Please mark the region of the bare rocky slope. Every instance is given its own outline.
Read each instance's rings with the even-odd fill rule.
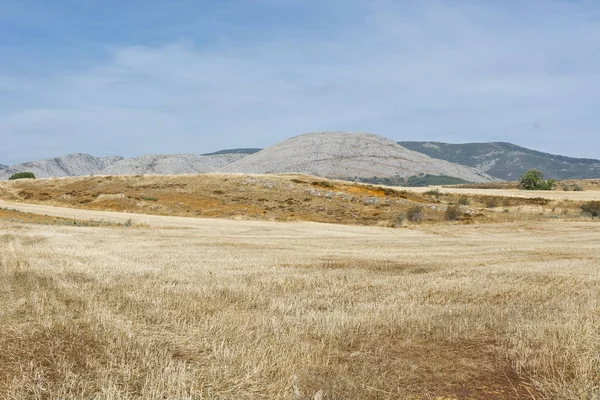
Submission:
[[[420,174],[441,175],[457,178],[472,182],[485,182],[498,180],[477,169],[432,158],[424,154],[409,150],[386,138],[367,133],[320,132],[296,136],[226,166],[223,172],[256,173],[264,174],[275,173],[300,173],[333,178],[345,178],[402,177],[406,178]]]
[[[94,157],[88,154],[78,153],[74,153],[68,155],[37,161],[14,165],[4,169],[0,170],[0,180],[5,180],[13,174],[20,172],[33,172],[36,177],[44,178],[45,177],[56,177],[75,176],[99,174],[103,170],[124,158],[118,156],[112,157]]]
[[[245,154],[226,154],[207,156],[191,154],[176,154],[174,155],[147,155],[135,158],[124,159],[103,170],[101,173],[107,175],[159,174],[157,175],[176,174],[188,174],[212,172],[217,172],[227,165],[245,156]]]
[[[93,175],[125,175],[148,174],[188,174],[212,172],[218,171],[228,164],[242,158],[246,154],[226,154],[210,156],[205,156],[190,154],[160,155],[147,155],[135,158],[126,159],[120,156],[100,158],[87,154],[75,153],[69,155],[20,164],[0,170],[0,180],[6,180],[14,173],[27,171],[32,172],[39,178]]]

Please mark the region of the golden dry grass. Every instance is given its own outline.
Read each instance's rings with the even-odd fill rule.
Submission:
[[[88,220],[82,220],[82,219],[38,213],[25,212],[10,208],[0,208],[0,220],[11,222],[19,222],[35,224],[50,225],[68,225],[84,227],[99,226],[130,226],[134,224],[131,220],[126,220],[122,222],[111,222],[100,218],[96,219],[92,218]],[[138,226],[143,225],[138,223]]]
[[[432,399],[509,399],[513,398],[596,399],[600,397],[600,223],[562,222],[427,226],[415,230],[302,223],[280,223],[191,219],[185,228],[124,229],[47,226],[0,222],[0,372],[0,398],[15,399]]]

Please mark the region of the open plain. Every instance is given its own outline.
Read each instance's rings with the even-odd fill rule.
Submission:
[[[154,217],[174,220],[169,227],[108,227],[46,226],[0,221],[0,277],[3,290],[0,299],[0,398],[100,398],[196,398],[414,398],[486,399],[537,398],[593,399],[598,397],[600,334],[600,288],[599,255],[600,225],[589,222],[563,222],[428,226],[414,230],[307,223],[187,219],[195,222],[177,228],[173,217]]]
[[[102,178],[6,183],[0,189],[5,200],[0,203],[0,345],[0,398],[13,399],[594,399],[600,398],[600,224],[591,218],[555,216],[551,210],[562,203],[540,203],[541,211],[529,212],[528,198],[511,205],[511,219],[484,217],[449,222],[437,220],[388,228],[369,218],[335,224],[284,220],[285,213],[312,218],[338,218],[351,207],[358,217],[383,209],[359,196],[400,199],[389,207],[398,212],[414,203],[439,208],[456,199],[449,195],[411,194],[373,187],[286,177],[236,177],[247,203],[234,203],[236,215],[218,214],[218,202],[208,203],[205,196],[240,196],[214,187],[186,189],[169,178],[146,177],[139,181]],[[211,214],[226,218],[182,218],[195,203],[182,203],[178,212],[162,216],[183,198],[211,206]],[[343,196],[317,196],[306,202],[290,202],[285,187],[302,195],[329,190],[356,196],[357,202]],[[125,189],[122,196],[97,194],[93,201],[87,179]],[[244,207],[254,206],[258,217],[263,205],[280,221],[238,219]],[[472,194],[470,209],[505,216],[484,207],[486,196]],[[134,207],[139,203],[157,206],[154,216]],[[279,187],[286,209],[280,209],[272,187]],[[250,204],[256,196],[265,200]]]

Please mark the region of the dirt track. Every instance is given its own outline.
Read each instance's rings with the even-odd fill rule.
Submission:
[[[332,224],[308,222],[283,222],[239,220],[167,216],[79,209],[13,202],[0,200],[0,208],[12,209],[30,213],[83,220],[91,220],[115,223],[124,223],[131,219],[131,223],[147,225],[154,228],[190,228],[207,229],[214,233],[220,228],[230,230],[258,229],[264,231],[278,231],[281,236],[281,230],[293,231],[297,233],[305,229],[313,231],[314,227],[319,227],[319,231],[330,232],[337,232],[342,235],[346,234],[350,235],[360,233],[371,234],[373,229],[382,230],[381,228],[345,225],[342,232],[340,225]]]

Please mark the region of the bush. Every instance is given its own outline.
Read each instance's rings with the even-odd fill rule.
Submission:
[[[527,172],[521,177],[519,184],[519,189],[530,190],[552,190],[556,182],[554,179],[544,180],[544,176],[542,172],[534,169]]]
[[[36,178],[33,172],[20,172],[14,174],[9,177],[9,180],[24,179],[34,179]]]
[[[485,200],[486,207],[491,209],[494,208],[498,207],[500,204],[500,202],[498,198],[494,197],[490,197]]]
[[[406,217],[406,215],[402,214],[398,214],[400,215],[397,215],[396,219],[393,223],[393,226],[397,227],[401,227],[403,224]]]
[[[445,215],[445,219],[448,221],[455,221],[460,219],[463,213],[459,205],[450,205],[446,210]]]
[[[593,218],[599,217],[600,215],[600,201],[591,201],[583,204],[582,203],[581,209],[584,213],[588,214]]]
[[[421,206],[414,206],[410,208],[409,209],[406,214],[406,218],[411,222],[416,223],[421,222],[424,218],[423,211],[423,207]]]
[[[458,201],[458,204],[463,206],[467,206],[470,205],[470,199],[466,196],[461,196]]]
[[[563,190],[566,191],[582,191],[584,190],[582,186],[578,184],[567,184],[563,185]]]
[[[441,195],[439,189],[431,189],[433,190],[429,190],[423,193],[426,195],[428,195],[436,198],[437,200]]]

